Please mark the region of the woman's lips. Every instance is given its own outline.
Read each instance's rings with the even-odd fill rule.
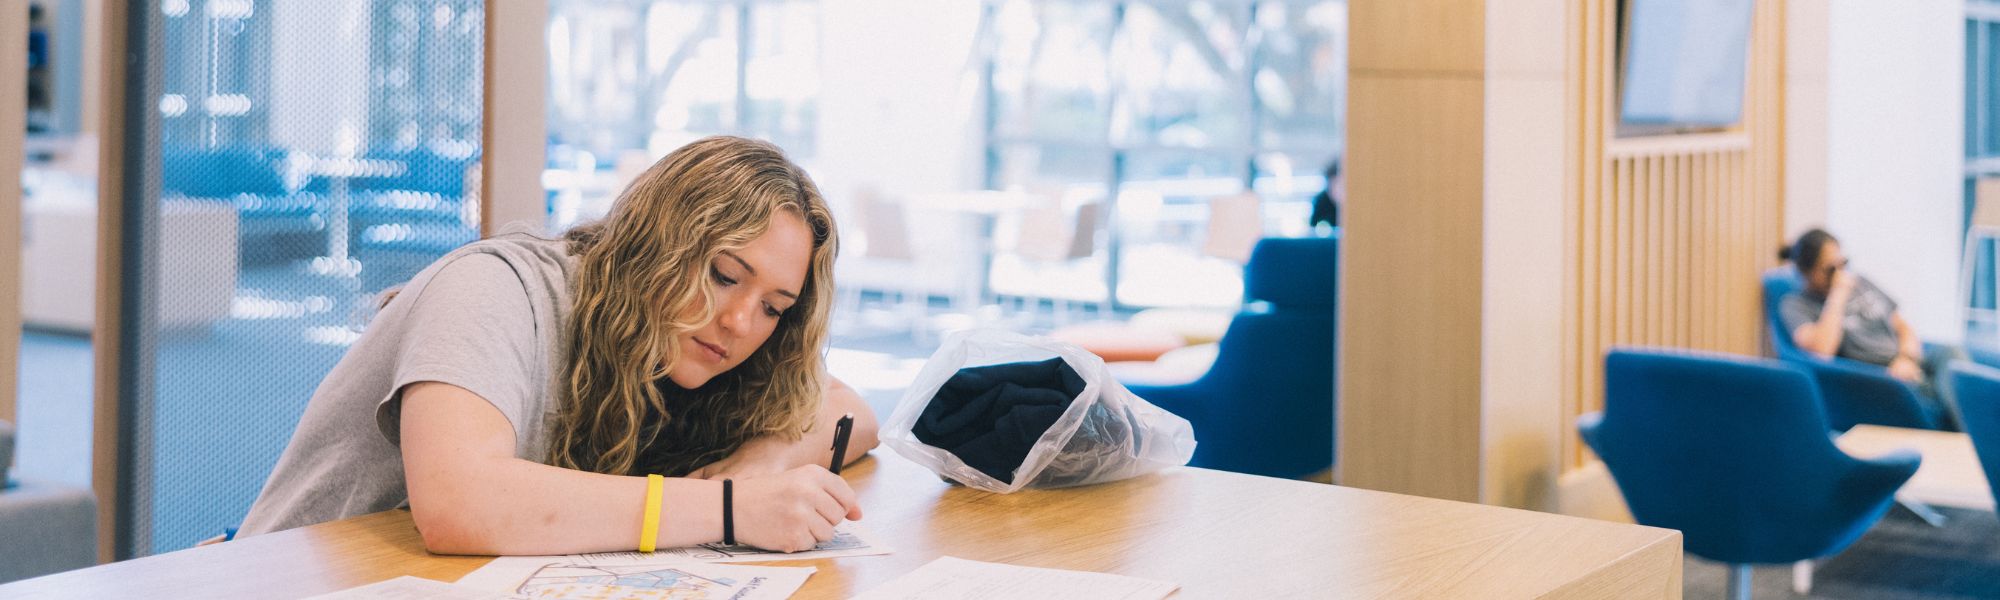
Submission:
[[[696,338],[694,340],[714,361],[722,361],[727,359],[727,353],[723,348]]]

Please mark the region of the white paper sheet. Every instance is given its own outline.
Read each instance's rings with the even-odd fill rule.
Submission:
[[[520,600],[524,597],[502,592],[492,591],[409,576],[402,576],[396,578],[340,591],[314,596],[306,600]]]
[[[1159,600],[1173,593],[1179,586],[1175,583],[1110,574],[1017,566],[944,557],[940,557],[918,569],[858,596],[853,600],[1047,600],[1051,598],[1089,598],[1105,600]]]
[[[491,589],[493,581],[514,578],[527,571],[552,563],[601,566],[641,565],[680,562],[713,563],[726,563],[789,560],[808,560],[839,557],[889,554],[891,550],[869,531],[851,521],[837,526],[835,539],[822,543],[812,550],[787,554],[738,545],[711,544],[691,547],[661,549],[653,553],[617,552],[556,556],[500,557],[458,581]]]
[[[510,572],[508,578],[493,577],[474,583],[462,578],[459,585],[499,593],[512,593],[527,599],[584,600],[782,600],[798,590],[817,569],[810,567],[775,567],[684,562],[665,562],[649,564],[587,565],[552,562]]]
[[[835,539],[822,543],[813,550],[787,554],[748,547],[716,544],[679,548],[661,549],[653,553],[620,552],[548,556],[506,556],[497,558],[457,581],[461,584],[488,590],[515,590],[535,573],[551,565],[563,565],[614,570],[635,567],[786,560],[807,560],[838,557],[889,554],[890,549],[866,529],[849,521],[837,527]]]

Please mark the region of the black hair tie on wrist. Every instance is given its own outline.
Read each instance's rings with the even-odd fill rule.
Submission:
[[[736,545],[733,533],[732,480],[725,478],[722,482],[722,519],[723,541],[725,545]]]

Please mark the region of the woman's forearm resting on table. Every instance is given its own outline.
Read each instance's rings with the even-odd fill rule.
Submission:
[[[428,550],[442,554],[496,554],[537,555],[628,550],[637,547],[645,504],[646,478],[591,473],[540,464],[514,457],[514,433],[509,420],[488,402],[462,387],[425,381],[404,388],[400,424],[404,467],[412,515]],[[673,477],[665,481],[657,546],[676,547],[716,541],[721,538],[720,482]]]

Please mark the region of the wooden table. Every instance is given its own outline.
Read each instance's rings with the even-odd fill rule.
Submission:
[[[797,598],[844,598],[882,584],[943,555],[1028,566],[1109,572],[1176,582],[1182,586],[1175,598],[1391,598],[1680,598],[1681,536],[1674,531],[1533,512],[1189,468],[1106,485],[997,495],[946,485],[935,475],[885,450],[847,470],[863,501],[866,525],[895,549],[891,555],[773,563],[819,567]],[[405,575],[452,581],[487,562],[487,557],[441,557],[426,553],[406,511],[392,511],[18,582],[0,587],[3,598],[169,596],[278,598],[316,594]]]
[[[1996,509],[1994,498],[1969,437],[1963,433],[1864,425],[1855,426],[1835,440],[1842,450],[1859,457],[1874,457],[1899,449],[1913,449],[1923,457],[1919,470],[1897,493],[1898,500],[1926,505],[1989,511]]]

